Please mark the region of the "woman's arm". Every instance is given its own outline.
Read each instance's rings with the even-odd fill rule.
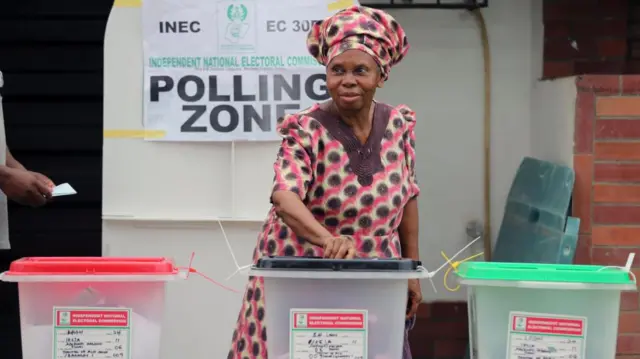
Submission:
[[[276,212],[282,219],[294,232],[298,236],[304,238],[312,244],[323,247],[327,239],[331,239],[333,237],[327,229],[319,223],[300,199],[298,195],[290,191],[280,190],[273,193],[272,197],[272,201],[275,208]]]
[[[419,226],[417,198],[413,196],[407,203],[404,208],[403,215],[398,229],[399,233],[402,252],[402,257],[414,260],[419,260],[418,235],[418,230]],[[410,279],[408,283],[408,298],[406,319],[411,320],[415,316],[422,301],[422,296],[419,279]]]
[[[404,208],[402,218],[400,223],[398,229],[402,251],[402,257],[414,260],[419,260],[419,222],[417,197],[414,197],[408,201]]]
[[[324,246],[327,238],[332,237],[329,231],[318,222],[303,202],[314,179],[312,171],[313,165],[311,152],[313,147],[310,136],[301,121],[309,120],[297,115],[287,115],[278,122],[278,132],[283,138],[274,167],[274,183],[271,201],[278,215],[295,234],[315,245]]]
[[[13,169],[26,170],[26,168],[18,161],[13,157],[8,147],[6,149],[6,166]]]
[[[419,222],[417,198],[421,192],[416,178],[416,169],[415,171],[416,157],[415,112],[405,105],[402,105],[397,108],[403,116],[406,122],[406,131],[403,137],[406,162],[408,173],[408,186],[406,195],[410,198],[403,210],[403,215],[398,228],[402,250],[402,257],[418,260],[419,256],[418,241],[419,243]]]

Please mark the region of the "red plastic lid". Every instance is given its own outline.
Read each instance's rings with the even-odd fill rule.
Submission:
[[[84,274],[91,275],[175,275],[178,271],[172,260],[162,257],[138,258],[116,257],[27,257],[12,262],[6,275],[12,276],[41,275],[80,275]]]

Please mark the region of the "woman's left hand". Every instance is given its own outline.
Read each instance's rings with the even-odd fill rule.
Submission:
[[[419,305],[421,304],[422,300],[421,288],[419,279],[409,279],[408,288],[408,292],[409,298],[408,302],[407,315],[406,320],[411,319],[417,313]]]

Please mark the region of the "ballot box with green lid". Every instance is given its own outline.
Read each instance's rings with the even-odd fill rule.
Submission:
[[[567,359],[615,359],[621,291],[636,291],[635,277],[630,270],[633,254],[625,267],[483,262],[463,262],[457,269],[458,281],[468,288],[470,345],[471,359],[536,359],[540,358]]]

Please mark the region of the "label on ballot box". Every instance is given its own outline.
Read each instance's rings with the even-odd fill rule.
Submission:
[[[584,359],[587,321],[586,317],[562,316],[536,313],[518,312],[510,312],[507,351],[507,359]]]
[[[55,307],[54,311],[53,346],[53,359],[82,358],[105,359],[130,359],[131,337],[131,310],[122,308],[67,308]]]
[[[292,359],[313,359],[330,358],[367,359],[367,310],[349,310],[297,309],[291,309],[290,319],[291,323],[290,340]]]

